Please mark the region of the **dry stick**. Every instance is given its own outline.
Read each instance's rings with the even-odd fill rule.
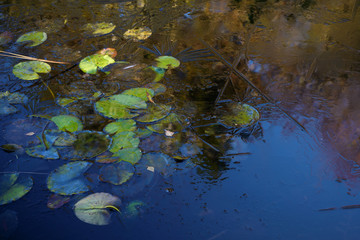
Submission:
[[[238,77],[244,81],[248,84],[256,91],[267,101],[277,108],[287,117],[291,120],[295,122],[302,130],[309,134],[309,133],[305,128],[304,126],[303,126],[294,118],[279,106],[268,96],[265,94],[257,87],[243,74],[236,69],[225,59],[212,47],[206,42],[204,40],[200,39],[202,43],[212,51],[223,63],[224,64],[231,69],[232,69],[235,74]]]
[[[14,58],[18,58],[22,59],[38,61],[50,63],[61,64],[71,64],[68,62],[62,62],[49,60],[41,59],[36,58],[27,56],[14,53],[4,51],[0,50],[0,53],[4,53],[2,54],[0,54],[0,56],[2,56]]]

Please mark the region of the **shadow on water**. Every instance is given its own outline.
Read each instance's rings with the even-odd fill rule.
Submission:
[[[150,0],[116,1],[89,0],[71,1],[0,1],[0,50],[48,60],[67,61],[71,65],[52,65],[52,71],[43,79],[55,94],[57,99],[74,97],[81,100],[64,109],[58,105],[42,82],[20,80],[13,75],[12,68],[20,59],[0,57],[0,90],[24,93],[29,97],[28,103],[16,105],[18,112],[1,118],[1,133],[0,144],[17,144],[23,146],[15,152],[0,152],[0,171],[5,172],[21,172],[32,177],[34,184],[32,190],[19,200],[0,206],[0,237],[7,239],[141,239],[312,239],[357,239],[360,233],[358,208],[360,184],[359,113],[359,27],[358,0],[330,1],[320,0],[270,1],[248,0],[154,1]],[[177,127],[175,123],[166,134],[154,134],[141,140],[139,147],[144,154],[160,152],[179,158],[170,172],[154,173],[140,164],[134,177],[124,185],[116,186],[99,180],[99,171],[102,165],[93,161],[94,165],[86,175],[92,187],[89,193],[71,196],[70,202],[58,209],[51,209],[46,206],[50,194],[46,183],[49,172],[70,161],[63,159],[51,160],[29,157],[23,149],[41,143],[45,124],[50,130],[57,127],[43,118],[30,118],[29,115],[48,115],[71,114],[79,117],[87,130],[101,131],[111,120],[101,116],[94,110],[94,94],[100,92],[106,97],[130,88],[144,86],[154,79],[143,70],[155,62],[154,58],[161,54],[177,55],[182,62],[179,68],[167,70],[161,82],[168,88],[166,93],[155,98],[155,102],[171,105],[173,110],[182,121],[182,131],[173,135]],[[125,212],[125,205],[134,200],[141,200],[147,206],[138,210],[136,218],[121,217],[113,211],[111,224],[100,227],[81,222],[75,215],[73,209],[76,202],[92,192],[109,192],[120,197],[124,204],[120,210]],[[85,74],[77,65],[80,60],[105,47],[114,48],[119,52],[116,60],[128,62],[126,66],[115,65],[108,74],[101,72],[95,75]],[[223,115],[232,110],[229,104],[240,101],[254,106],[260,112],[260,120],[247,128],[227,127],[219,123]],[[33,49],[13,42],[21,35],[34,30],[47,32],[48,40]],[[110,22],[116,25],[114,31],[107,35],[95,37],[86,35],[82,28],[86,23]],[[306,128],[306,132],[235,74],[234,69],[242,73],[262,92],[274,99],[275,103]],[[151,37],[142,41],[131,41],[122,36],[129,28],[148,26],[152,31]],[[207,50],[201,38],[233,65],[233,71]]]

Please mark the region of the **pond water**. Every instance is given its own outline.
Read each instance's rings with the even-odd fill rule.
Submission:
[[[35,58],[65,62],[70,64],[50,63],[52,70],[35,80],[21,80],[13,74],[13,66],[27,59],[10,58],[4,51],[0,55],[0,91],[25,94],[29,100],[19,104],[11,104],[18,112],[5,114],[8,105],[1,103],[0,145],[17,144],[17,151],[0,151],[1,180],[10,173],[17,173],[25,179],[31,177],[33,184],[30,191],[16,200],[0,205],[0,239],[205,239],[358,239],[360,214],[360,147],[360,111],[358,107],[360,88],[360,42],[358,0],[175,0],[171,1],[153,0],[86,0],[48,1],[0,0],[0,50]],[[107,103],[125,90],[146,86],[161,74],[166,72],[159,82],[166,91],[158,95],[148,92],[144,96],[148,109],[156,107],[160,109],[152,122],[159,123],[169,114],[177,119],[160,126],[147,123],[141,115],[145,110],[131,110],[132,114],[139,114],[126,136],[111,133],[105,126],[115,121],[116,108],[112,106],[109,112],[104,110]],[[80,220],[73,210],[80,200],[92,193],[107,192],[121,199],[120,214],[112,204],[101,207],[104,214],[111,213],[111,222],[104,226],[97,226]],[[72,125],[75,135],[78,140],[70,147],[55,147],[60,157],[52,159],[48,156],[36,157],[27,150],[44,142],[43,148],[49,151],[50,131],[60,128],[55,116],[74,115],[81,125]],[[116,61],[124,61],[107,66],[95,74],[85,73],[78,62],[104,48],[114,48],[117,52]],[[141,159],[128,164],[135,174],[123,183],[118,182],[129,172],[111,170],[116,163],[103,163],[120,160],[109,155],[130,146],[143,153]],[[261,116],[246,126],[224,124],[225,116],[230,116],[239,102],[254,106]],[[77,162],[92,165],[81,173],[73,173],[77,179],[64,188],[65,180],[55,179],[60,167]],[[48,39],[39,45],[32,47],[14,42],[22,35],[34,31],[46,32]],[[84,180],[86,191],[61,195],[66,204],[57,208],[48,208],[48,201],[54,193],[62,194]],[[163,55],[173,56],[180,61],[180,66],[167,69],[147,68],[158,64],[156,58]],[[116,27],[106,34],[92,34],[85,26],[104,22]],[[142,27],[151,32],[150,38],[143,31],[142,40],[126,37],[127,30]],[[160,127],[160,132],[137,138],[137,129]],[[0,203],[8,183],[0,185]],[[131,213],[127,208],[129,203],[136,203]],[[128,108],[142,108],[140,101]],[[105,156],[99,148],[104,145],[108,149]],[[57,176],[62,179],[72,174],[66,172]],[[91,142],[79,140],[81,134]],[[257,88],[245,82],[241,74]],[[72,102],[62,106],[64,99]],[[48,181],[56,182],[50,187]]]

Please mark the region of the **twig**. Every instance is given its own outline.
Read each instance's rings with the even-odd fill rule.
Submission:
[[[309,133],[299,122],[288,113],[275,103],[276,102],[264,93],[255,85],[243,74],[236,69],[223,57],[212,47],[206,42],[204,40],[200,39],[203,44],[209,48],[226,66],[233,70],[234,74],[248,84],[257,92],[267,101],[277,108],[287,117],[295,123],[304,131],[307,133]]]
[[[68,62],[62,62],[49,60],[41,59],[36,58],[27,56],[14,53],[4,51],[0,50],[0,56],[15,58],[30,60],[45,62],[49,63],[62,64],[72,64]]]

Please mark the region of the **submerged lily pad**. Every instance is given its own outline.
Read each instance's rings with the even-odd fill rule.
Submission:
[[[126,206],[124,213],[123,211],[122,216],[126,217],[127,218],[133,218],[139,215],[140,213],[140,209],[146,205],[145,203],[139,200],[135,200],[131,202]]]
[[[137,148],[126,148],[122,149],[117,152],[114,153],[113,156],[118,158],[118,160],[120,160],[128,162],[134,165],[135,164],[141,159],[142,153],[140,149],[136,147]]]
[[[165,69],[167,69],[172,68],[170,69],[176,68],[180,66],[180,61],[177,59],[171,56],[161,56],[155,59],[158,63],[157,62],[157,67]]]
[[[18,112],[18,109],[15,107],[11,105],[6,101],[0,101],[0,115],[8,115]]]
[[[229,105],[229,107],[231,112],[228,114],[221,117],[221,123],[229,127],[233,127],[238,128],[243,127],[247,127],[253,124],[259,120],[260,116],[259,112],[253,107],[247,104],[237,103],[233,103]]]
[[[90,189],[89,186],[90,183],[87,181],[83,175],[93,164],[88,162],[82,161],[76,161],[78,162],[73,162],[65,164],[56,169],[50,173],[47,179],[47,185],[49,190],[58,194],[63,195],[69,195],[82,193],[87,191]]]
[[[39,74],[37,73],[49,73],[51,70],[51,66],[48,64],[44,62],[36,61],[28,61],[26,62],[21,62],[17,64],[13,67],[13,74],[17,77],[23,80],[35,80],[40,78]]]
[[[109,134],[113,134],[126,131],[135,131],[136,129],[136,123],[134,120],[130,119],[128,120],[118,120],[115,122],[109,123],[109,124],[105,126],[104,131]]]
[[[10,104],[26,104],[28,102],[28,98],[25,94],[19,93],[11,93],[8,91],[4,92],[1,92],[0,95],[0,99],[3,100],[7,101]]]
[[[104,182],[108,182],[115,185],[120,185],[126,182],[133,176],[135,172],[135,168],[134,167],[131,163],[127,162],[121,162],[114,164],[105,166],[100,169],[100,180]]]
[[[89,74],[96,74],[99,68],[101,70],[110,64],[115,63],[115,60],[108,55],[96,54],[94,54],[87,57],[86,57],[80,61],[79,66],[82,71]]]
[[[115,28],[117,26],[112,23],[100,22],[102,23],[97,23],[93,24],[89,23],[87,24],[82,28],[86,33],[91,34],[95,36],[99,36],[108,34],[112,32]]]
[[[31,177],[26,175],[21,175],[20,177],[18,173],[12,173],[10,174],[1,174],[0,177],[0,205],[3,205],[14,201],[17,200],[22,197],[31,190],[31,189],[33,185],[33,181]]]
[[[84,131],[77,134],[77,140],[74,142],[73,147],[74,150],[73,155],[82,159],[90,159],[104,152],[109,148],[111,141],[111,139],[105,134],[101,132],[91,131]]]
[[[171,106],[170,106],[163,104],[159,104],[155,105],[153,104],[149,106],[149,107],[145,113],[145,114],[137,118],[136,121],[140,122],[145,123],[155,122],[160,120],[168,116],[171,110]]]
[[[97,101],[95,105],[95,109],[103,116],[115,119],[124,119],[133,118],[139,115],[140,114],[135,113],[131,113],[129,109],[121,103],[118,102],[114,100],[104,99],[103,100]]]
[[[16,152],[21,150],[22,148],[23,150],[22,146],[21,146],[17,144],[3,144],[5,145],[1,145],[0,148],[6,152]]]
[[[167,89],[165,85],[160,83],[154,82],[152,83],[146,84],[145,87],[148,88],[152,89],[154,92],[154,96],[156,96],[166,92]]]
[[[47,207],[51,209],[56,209],[62,207],[62,206],[70,201],[70,199],[69,197],[59,196],[61,195],[52,194],[49,198],[47,203]]]
[[[81,131],[83,128],[83,126],[81,122],[77,117],[69,115],[61,115],[50,118],[52,119],[50,120],[53,121],[61,131],[66,131],[70,132]]]
[[[31,47],[33,47],[39,45],[45,41],[46,41],[47,37],[47,34],[44,32],[35,31],[31,32],[24,34],[17,39],[16,43],[27,42],[29,42],[28,46]]]
[[[130,39],[134,41],[139,41],[144,40],[150,37],[152,33],[151,29],[147,27],[141,27],[137,28],[129,29],[123,35],[125,39]]]
[[[38,146],[28,148],[25,150],[28,155],[32,157],[48,159],[59,159],[59,155],[57,149],[54,147],[46,148],[45,145],[41,144],[42,145],[36,145]]]
[[[145,101],[148,101],[150,95],[150,97],[153,97],[154,95],[154,90],[147,88],[130,88],[132,89],[125,90],[122,94],[130,95],[138,97]]]
[[[144,166],[149,169],[150,168],[154,170],[152,171],[158,172],[165,176],[168,176],[175,171],[174,165],[175,163],[173,159],[169,156],[163,153],[153,152],[144,155],[139,163],[142,166]]]
[[[75,215],[82,221],[90,224],[97,225],[106,225],[110,223],[111,214],[110,210],[114,210],[119,211],[118,209],[121,205],[121,200],[117,197],[110,194],[101,192],[102,193],[95,193],[88,196],[82,199],[75,204],[74,209]]]
[[[122,149],[127,148],[137,148],[140,142],[139,138],[135,137],[137,135],[133,132],[125,131],[126,132],[122,132],[118,133],[112,137],[112,144],[109,150],[110,152],[115,153]]]
[[[182,130],[184,126],[183,122],[180,117],[176,114],[174,113],[170,113],[166,118],[162,119],[159,123],[152,125],[147,126],[148,129],[154,132],[156,132],[162,134],[166,132],[166,131],[170,131],[174,133]]]
[[[78,100],[75,98],[59,98],[59,100],[58,98],[56,102],[59,106],[63,107],[67,106],[67,105],[76,101]]]

